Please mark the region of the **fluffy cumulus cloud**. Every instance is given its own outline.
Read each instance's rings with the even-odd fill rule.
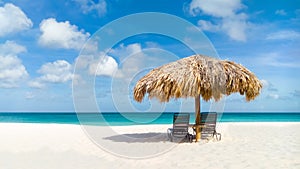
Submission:
[[[144,52],[142,47],[141,44],[137,43],[133,43],[135,44],[130,44],[126,46],[123,44],[122,44],[117,48],[116,48],[111,51],[111,55],[115,56],[119,58],[121,63],[122,64],[120,69],[117,72],[115,76],[115,77],[120,78],[124,78],[124,79],[128,78],[134,74],[145,66],[144,63],[148,63],[147,62],[150,57],[147,58],[145,53]],[[149,61],[148,64],[150,64]]]
[[[89,13],[93,11],[96,11],[100,17],[101,16],[102,16],[106,14],[107,10],[107,5],[105,0],[99,0],[98,3],[97,3],[92,0],[75,0],[75,2],[77,2],[81,7],[82,12],[85,14]]]
[[[90,74],[101,76],[101,75],[106,76],[113,76],[114,74],[118,69],[118,64],[115,59],[110,56],[105,55],[101,55],[96,61],[91,63],[89,67],[89,70]]]
[[[142,53],[142,49],[141,44],[137,43],[133,43],[135,44],[130,44],[126,46],[124,44],[120,44],[120,46],[110,51],[110,52],[112,55],[117,57],[122,61],[127,57],[131,57],[129,56],[137,54],[140,53]]]
[[[78,59],[77,57],[76,64],[77,68],[88,68],[88,71],[90,75],[117,77],[123,77],[124,72],[119,69],[119,64],[115,58],[117,58],[120,63],[124,61],[127,58],[131,56],[136,54],[141,55],[143,55],[142,48],[140,44],[134,43],[136,44],[131,44],[126,46],[122,44],[116,48],[110,50],[108,53],[106,52],[93,51],[91,54],[85,55],[81,55]],[[144,62],[142,58],[139,58],[134,61],[127,71],[134,69],[138,66],[140,62]]]
[[[0,29],[0,37],[5,35],[14,33],[31,28],[33,24],[32,22],[20,8],[10,3],[6,3],[3,7],[0,7],[0,22],[1,20]]]
[[[41,88],[45,87],[47,83],[63,83],[69,81],[73,78],[72,67],[72,65],[68,62],[64,60],[57,60],[57,61],[45,63],[45,64],[41,66],[41,67],[38,71],[41,75],[41,76],[33,80],[28,82],[28,84],[30,87],[37,88]]]
[[[248,23],[247,22],[247,17],[246,13],[238,12],[245,7],[239,0],[225,0],[227,1],[221,0],[192,0],[189,7],[189,13],[194,16],[201,15],[207,15],[213,17],[215,22],[208,21],[204,20],[199,20],[198,23],[199,27],[204,30],[209,31],[215,32],[219,31],[224,32],[232,39],[239,41],[246,41],[246,31]]]
[[[78,30],[78,28],[76,25],[72,25],[69,21],[62,22],[58,22],[53,18],[43,20],[40,24],[40,30],[42,34],[39,38],[39,42],[42,46],[54,48],[73,49],[80,49],[89,37],[90,35],[89,33],[85,33],[84,30]]]
[[[38,73],[42,74],[42,76],[40,78],[42,81],[56,83],[60,83],[68,81],[72,79],[72,68],[71,64],[64,60],[58,60],[54,62],[50,62],[43,65],[42,66],[38,71]]]
[[[0,44],[0,87],[7,88],[17,87],[19,82],[22,80],[26,79],[28,77],[28,73],[25,67],[22,63],[21,59],[17,56],[19,53],[26,52],[26,48],[12,41],[7,41],[3,44]]]
[[[27,51],[25,47],[16,43],[17,42],[12,41],[8,41],[10,40],[6,41],[4,44],[0,44],[0,54],[3,55],[16,55],[20,53],[25,52]]]
[[[125,45],[121,44],[117,47],[110,50],[106,52],[102,52],[91,50],[94,52],[89,53],[87,52],[76,59],[76,69],[84,70],[88,72],[88,75],[95,76],[107,76],[120,79],[127,80],[133,76],[138,72],[147,68],[148,67],[152,68],[171,61],[169,57],[161,57],[162,55],[164,56],[168,53],[162,53],[163,50],[146,49],[142,48],[141,44],[136,43]]]

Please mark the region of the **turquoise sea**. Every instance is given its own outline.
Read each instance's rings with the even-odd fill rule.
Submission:
[[[100,125],[136,125],[159,124],[172,124],[173,113],[100,113],[48,113],[27,113],[0,113],[0,123],[48,123],[71,124],[77,124]],[[300,113],[285,113],[224,113],[218,114],[218,122],[300,122]],[[190,122],[191,123],[195,120],[194,113],[191,113]]]

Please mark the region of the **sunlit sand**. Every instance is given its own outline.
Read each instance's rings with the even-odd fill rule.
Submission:
[[[56,124],[38,124],[0,123],[0,166],[4,169],[51,169],[55,168],[64,169],[103,169],[122,168],[135,169],[162,168],[166,169],[187,168],[234,168],[238,169],[245,168],[300,168],[300,130],[299,132],[300,123],[218,123],[217,131],[222,133],[222,141],[201,141],[197,143],[184,143],[178,144],[169,142],[165,131],[172,125],[117,126],[111,127],[114,132],[110,132],[108,136],[100,133],[94,138],[89,135],[80,125]],[[145,147],[136,153],[133,147],[138,147],[141,146]],[[109,146],[115,146],[110,151]],[[144,136],[149,138],[143,140]],[[149,152],[147,149],[152,148]]]

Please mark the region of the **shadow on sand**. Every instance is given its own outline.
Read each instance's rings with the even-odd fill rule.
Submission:
[[[135,143],[142,143],[149,142],[153,143],[158,142],[164,142],[169,141],[167,135],[167,133],[159,133],[151,132],[149,133],[138,133],[124,134],[116,135],[104,138],[104,139],[109,140],[116,142],[120,142]]]

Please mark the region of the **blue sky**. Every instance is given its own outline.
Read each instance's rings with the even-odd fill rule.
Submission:
[[[131,111],[134,105],[136,111],[155,111],[163,109],[167,111],[177,111],[182,103],[183,110],[193,111],[193,99],[183,100],[174,100],[166,105],[145,100],[141,105],[132,101],[131,90],[135,81],[154,67],[193,54],[189,47],[174,38],[155,34],[140,34],[119,40],[110,48],[105,48],[109,41],[101,41],[101,31],[107,31],[104,36],[114,38],[114,30],[106,29],[110,23],[117,19],[136,13],[153,12],[170,14],[188,22],[203,31],[203,40],[185,38],[183,41],[200,51],[206,52],[201,43],[206,43],[211,50],[213,55],[240,63],[256,74],[264,86],[260,96],[252,102],[246,102],[243,96],[236,94],[227,97],[223,101],[224,111],[253,112],[277,111],[300,112],[300,106],[300,4],[300,0],[287,0],[269,1],[213,0],[171,1],[167,0],[161,1],[156,0],[148,1],[128,0],[124,1],[116,0],[76,0],[54,1],[41,0],[33,2],[29,0],[0,0],[0,112],[20,111],[25,112],[36,111],[53,112],[75,111],[73,99],[74,93],[71,86],[78,85],[82,87],[75,97],[80,99],[80,105],[89,110],[85,92],[90,90],[100,111]],[[133,30],[136,26],[125,23],[114,29],[119,30]],[[82,72],[73,72],[76,66],[83,69],[92,82],[86,82]],[[207,103],[202,101],[202,111],[209,111],[213,101]],[[168,22],[161,25],[149,25],[163,29],[169,27]],[[156,22],[156,17],[152,20],[140,22],[141,25]],[[93,83],[92,88],[84,89],[86,83]],[[187,32],[179,32],[183,35]]]

